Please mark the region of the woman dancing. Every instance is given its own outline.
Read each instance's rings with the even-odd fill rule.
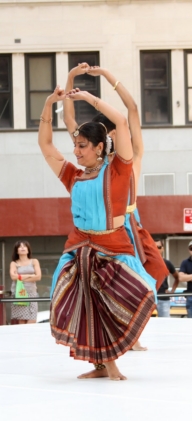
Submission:
[[[138,183],[141,170],[141,165],[143,154],[143,143],[139,115],[137,107],[131,95],[124,85],[116,79],[114,75],[106,69],[96,66],[90,66],[85,61],[69,71],[66,87],[66,91],[72,90],[74,86],[74,78],[85,73],[94,77],[103,76],[118,94],[128,111],[128,122],[133,150],[133,160],[132,173],[130,181],[129,197],[126,210],[125,223],[125,227],[132,244],[134,245],[134,250],[137,257],[142,263],[147,271],[157,282],[156,287],[160,285],[168,273],[165,263],[159,254],[155,242],[147,231],[141,225],[138,210],[136,206]],[[64,101],[64,111],[63,115],[66,126],[73,139],[73,131],[77,125],[75,117],[75,111],[73,101]],[[107,133],[112,139],[114,147],[116,146],[116,125],[100,112],[93,119],[93,121],[103,123],[107,129]],[[142,346],[138,340],[131,349],[137,351],[144,351],[148,349]],[[109,163],[113,158],[113,153],[108,156]],[[100,371],[97,375],[98,377],[103,373]]]
[[[70,354],[73,358],[87,361],[97,364],[105,364],[107,373],[111,380],[122,380],[126,377],[120,373],[114,361],[132,347],[137,340],[155,307],[155,281],[145,270],[140,262],[134,255],[134,249],[124,227],[124,219],[129,191],[129,185],[132,168],[133,151],[126,118],[110,105],[88,93],[78,91],[70,92],[65,96],[64,91],[57,87],[52,95],[47,98],[42,113],[39,130],[39,144],[47,162],[71,194],[74,228],[68,237],[63,255],[60,260],[53,279],[53,292],[50,321],[52,334],[55,338],[57,343],[70,346]],[[108,117],[116,126],[116,154],[111,164],[105,159],[106,153],[106,129],[104,125],[96,122],[84,123],[73,132],[74,152],[78,163],[86,169],[81,170],[65,160],[61,153],[57,151],[52,142],[51,114],[53,103],[68,98],[72,100],[84,100]]]

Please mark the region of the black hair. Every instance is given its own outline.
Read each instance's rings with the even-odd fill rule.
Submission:
[[[156,242],[160,242],[162,247],[164,247],[164,243],[163,239],[159,238],[154,238],[155,243]]]
[[[19,248],[21,244],[23,244],[27,247],[28,251],[27,257],[30,258],[32,257],[32,254],[31,247],[28,241],[20,240],[22,241],[17,241],[14,246],[12,257],[12,261],[17,261],[19,259],[18,248]]]
[[[103,148],[102,155],[103,159],[106,155],[106,135],[107,135],[105,127],[101,124],[92,121],[92,122],[85,123],[81,126],[78,128],[79,134],[80,135],[87,139],[88,141],[92,143],[95,148],[101,141],[103,144]]]
[[[112,130],[116,129],[116,125],[112,122],[103,114],[102,113],[98,113],[92,120],[92,121],[97,122],[103,123],[105,126],[107,130],[107,133],[111,132]]]
[[[106,128],[107,132],[107,134],[111,132],[112,130],[116,129],[116,125],[111,121],[103,114],[102,113],[98,113],[92,120],[92,121],[104,124]],[[114,146],[113,139],[111,145],[110,153],[114,152]]]

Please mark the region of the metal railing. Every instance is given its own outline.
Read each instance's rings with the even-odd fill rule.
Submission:
[[[29,303],[30,302],[38,302],[36,303],[45,302],[49,302],[50,304],[51,298],[49,297],[36,297],[20,298],[16,298],[11,296],[7,297],[3,297],[3,293],[5,296],[7,292],[0,290],[0,326],[6,324],[6,312],[5,307],[7,303],[25,302]],[[157,294],[157,297],[160,298],[167,297],[165,298],[174,297],[188,297],[192,296],[192,291],[191,293],[183,292],[177,292],[179,293],[175,293]],[[172,312],[174,308],[181,309],[185,309],[185,311],[183,310],[184,313],[178,312],[180,313],[181,317],[185,317],[186,313],[185,314],[186,309],[185,302],[181,302],[177,304],[176,302],[171,304]]]
[[[4,303],[21,302],[50,302],[52,298],[48,297],[34,297],[22,298],[6,297],[2,297],[4,298],[0,298],[0,303]],[[192,292],[190,293],[183,293],[177,292],[179,293],[175,293],[157,294],[158,299],[159,298],[168,297],[185,297],[192,296]]]

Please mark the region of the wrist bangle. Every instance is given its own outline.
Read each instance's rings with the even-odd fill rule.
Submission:
[[[20,280],[22,280],[22,276],[20,275],[18,275],[18,280],[22,281]]]
[[[114,90],[116,90],[117,86],[120,82],[118,81],[116,81],[114,86],[113,87]]]
[[[95,108],[98,112],[99,110],[98,106],[99,98],[95,98],[94,105]]]
[[[44,119],[44,118],[41,114],[40,119],[40,121],[47,123],[52,123],[52,118],[51,118],[48,120]]]

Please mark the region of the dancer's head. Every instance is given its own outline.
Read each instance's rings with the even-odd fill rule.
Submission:
[[[74,142],[74,153],[76,156],[79,164],[84,166],[89,167],[97,165],[102,162],[105,157],[107,153],[107,130],[105,126],[102,122],[95,122],[90,122],[84,123],[79,126],[73,134]]]
[[[103,123],[105,126],[107,130],[107,134],[110,136],[113,142],[113,151],[115,147],[116,135],[116,125],[107,118],[104,114],[100,113],[98,113],[93,119],[92,121],[97,122]]]

